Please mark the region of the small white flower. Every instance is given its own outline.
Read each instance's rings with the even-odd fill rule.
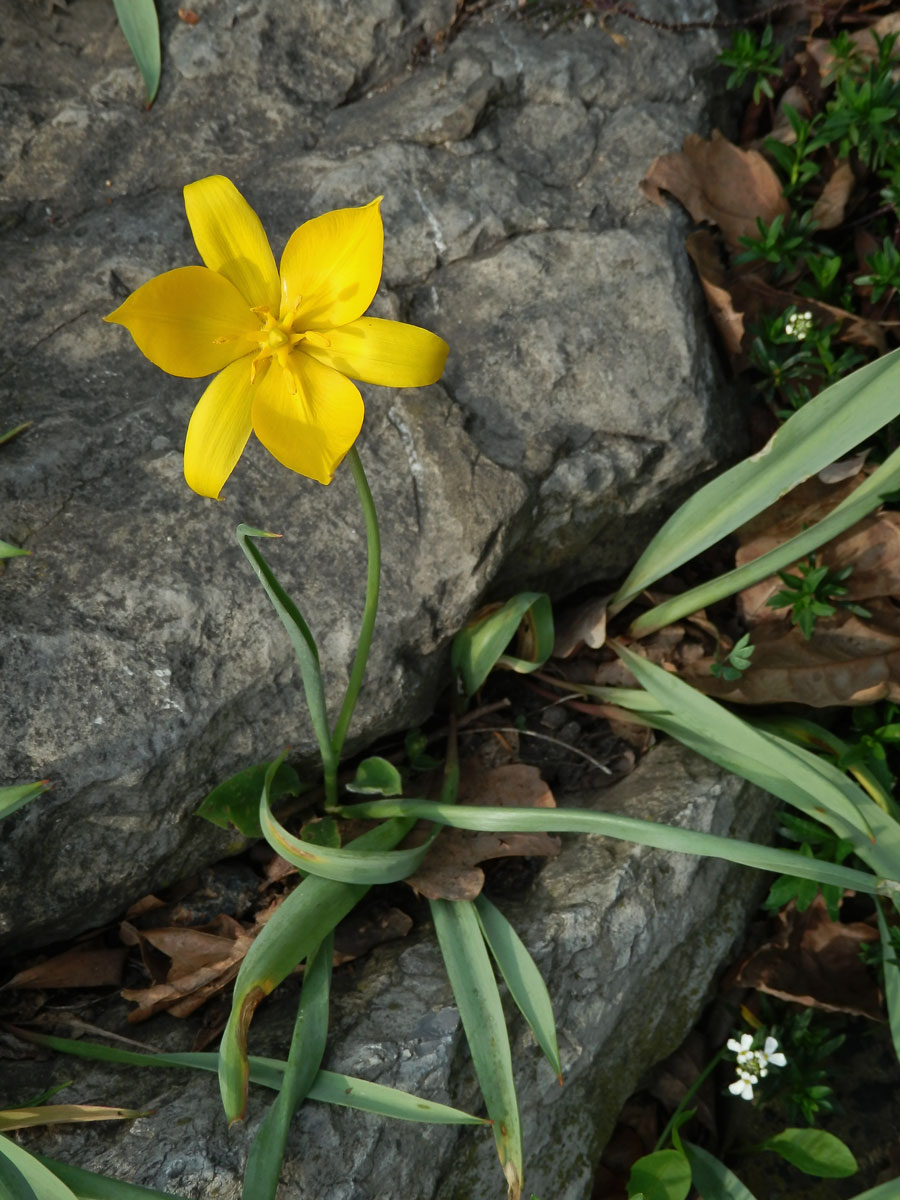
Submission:
[[[811,311],[807,311],[802,313],[795,313],[790,316],[785,323],[785,333],[799,341],[805,340],[812,330],[813,326],[813,317]]]
[[[748,1071],[739,1068],[737,1074],[737,1078],[729,1087],[730,1093],[750,1102],[753,1098],[753,1085],[758,1082],[757,1076]]]
[[[770,1036],[766,1038],[764,1046],[762,1050],[756,1052],[761,1068],[770,1065],[778,1067],[783,1067],[787,1065],[787,1060],[785,1056],[778,1048],[778,1041],[773,1037]]]
[[[729,1039],[726,1044],[728,1049],[740,1056],[747,1053],[751,1048],[753,1040],[753,1035],[745,1033],[741,1036],[740,1041],[733,1038]]]

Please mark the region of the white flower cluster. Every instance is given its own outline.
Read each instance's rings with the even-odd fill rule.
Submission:
[[[731,1093],[748,1101],[753,1099],[753,1087],[759,1080],[767,1075],[769,1066],[782,1067],[787,1063],[785,1055],[778,1050],[778,1041],[771,1036],[767,1037],[762,1048],[752,1048],[753,1035],[744,1033],[739,1041],[733,1038],[728,1040],[727,1048],[735,1053],[737,1061],[737,1079],[728,1087]]]
[[[813,326],[813,317],[811,311],[807,311],[802,313],[794,313],[789,317],[785,323],[785,333],[799,341],[803,340],[811,333]]]

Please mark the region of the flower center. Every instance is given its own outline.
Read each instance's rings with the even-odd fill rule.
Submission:
[[[265,306],[253,310],[263,323],[257,332],[246,335],[257,344],[257,351],[252,360],[251,371],[251,383],[255,378],[261,367],[268,364],[268,360],[274,359],[283,371],[290,390],[294,393],[297,389],[297,383],[291,367],[290,358],[300,342],[305,341],[320,346],[329,347],[330,341],[324,334],[314,331],[295,330],[296,314],[300,302],[299,297],[294,305],[286,310],[281,317],[277,317]]]

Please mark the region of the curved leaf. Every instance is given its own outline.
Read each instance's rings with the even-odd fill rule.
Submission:
[[[264,762],[247,768],[216,786],[206,797],[194,813],[225,830],[232,824],[244,837],[259,838],[263,836],[259,821],[259,809],[260,799],[271,762]],[[298,796],[305,788],[293,767],[283,762],[283,755],[270,786],[270,795],[273,802],[284,796]]]
[[[858,1171],[858,1164],[850,1149],[841,1139],[825,1131],[812,1128],[787,1128],[761,1143],[760,1148],[776,1153],[806,1174],[821,1178],[845,1178]]]
[[[714,1200],[756,1200],[756,1198],[734,1174],[722,1163],[706,1151],[684,1140],[682,1144],[691,1167],[693,1183],[701,1194]]]
[[[685,1200],[690,1190],[692,1177],[691,1168],[684,1154],[673,1148],[651,1153],[637,1160],[631,1168],[628,1185],[628,1196],[634,1200],[639,1192],[648,1200]]]
[[[154,0],[113,0],[118,21],[136,61],[144,82],[148,107],[153,103],[158,89],[161,70],[161,56],[158,20]]]
[[[552,611],[549,599],[544,593],[524,592],[513,597],[498,609],[462,629],[454,639],[451,651],[451,667],[461,677],[465,694],[470,697],[480,688],[495,665],[503,665],[519,672],[528,673],[542,666],[552,651],[554,641]],[[505,650],[524,620],[529,620],[533,656],[528,660],[505,654]]]

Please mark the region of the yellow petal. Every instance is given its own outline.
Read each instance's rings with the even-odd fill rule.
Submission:
[[[300,353],[290,356],[291,372],[283,371],[274,361],[254,390],[252,413],[253,429],[260,441],[283,465],[296,472],[325,484],[330,483],[336,469],[353,444],[362,426],[364,407],[359,391],[352,382],[338,372]],[[291,384],[298,389],[292,393]]]
[[[198,251],[206,266],[224,276],[233,283],[251,308],[265,306],[276,314],[280,297],[280,285],[273,255],[260,219],[231,181],[223,176],[214,175],[185,186],[184,197],[187,216]]]
[[[184,470],[187,483],[196,493],[217,499],[222,487],[239,459],[251,433],[251,408],[253,391],[250,381],[250,361],[245,360],[232,363],[211,381],[194,409],[187,431],[184,453]]]
[[[303,349],[319,362],[331,366],[354,379],[373,384],[397,387],[412,387],[423,386],[436,382],[442,374],[449,348],[440,337],[420,327],[395,321],[364,317],[337,329],[330,329],[320,337],[326,345],[310,342]]]
[[[313,219],[300,226],[289,239],[281,261],[282,291],[282,316],[300,300],[294,328],[323,329],[343,325],[361,316],[373,301],[381,277],[383,257],[383,227],[379,209],[381,196],[364,207],[335,210]]]
[[[141,351],[151,362],[173,375],[191,378],[201,377],[219,370],[255,349],[245,336],[260,329],[260,322],[235,287],[222,276],[203,267],[191,266],[170,271],[152,279],[132,293],[119,308],[103,319],[127,328]]]

